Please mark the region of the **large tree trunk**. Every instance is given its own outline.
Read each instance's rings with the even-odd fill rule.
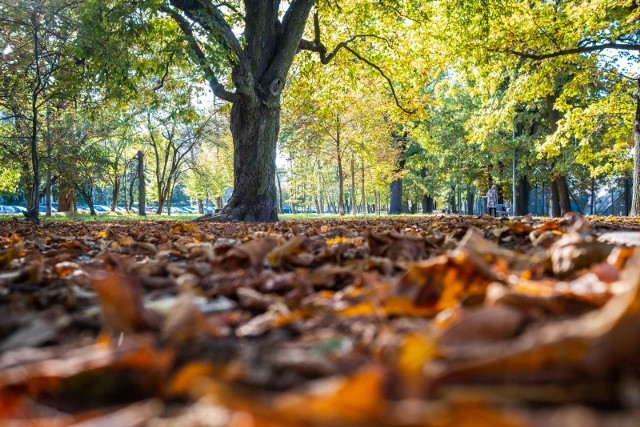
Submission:
[[[231,128],[234,144],[234,191],[228,203],[222,210],[221,215],[225,220],[252,222],[273,222],[278,221],[275,179],[276,161],[276,143],[279,129],[280,111],[280,103],[267,105],[259,101],[257,97],[253,99],[243,96],[233,103],[231,114]]]
[[[636,108],[634,124],[634,146],[633,150],[634,168],[633,173],[632,196],[631,209],[628,215],[636,217],[640,216],[640,78],[637,82],[636,104]]]

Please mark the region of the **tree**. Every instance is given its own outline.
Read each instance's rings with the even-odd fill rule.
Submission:
[[[640,7],[637,2],[613,0],[592,0],[578,4],[568,1],[540,2],[506,2],[498,0],[489,2],[460,2],[451,0],[438,4],[450,24],[451,35],[458,43],[453,44],[455,51],[471,52],[464,61],[497,83],[497,73],[503,68],[502,74],[510,75],[501,105],[492,105],[494,110],[499,107],[502,125],[511,122],[512,127],[516,108],[535,103],[547,103],[539,107],[547,112],[546,124],[548,137],[538,140],[536,148],[543,149],[545,142],[562,139],[567,129],[581,127],[580,131],[583,135],[596,134],[603,123],[611,123],[610,111],[603,110],[575,127],[570,122],[582,116],[571,112],[576,108],[587,108],[579,101],[586,92],[584,88],[599,85],[603,79],[611,80],[613,75],[621,73],[620,58],[638,62],[630,53],[640,51]],[[573,160],[561,155],[551,159],[554,196],[557,215],[570,209],[566,174]],[[610,94],[619,99],[625,91]]]
[[[230,126],[234,144],[234,193],[218,219],[249,221],[277,221],[275,175],[276,142],[280,123],[281,94],[288,80],[289,70],[297,53],[302,50],[315,51],[324,65],[337,56],[345,54],[354,59],[351,64],[372,66],[390,84],[394,83],[382,67],[376,65],[372,57],[378,58],[390,51],[387,39],[379,34],[388,24],[403,29],[405,24],[398,20],[398,12],[384,4],[376,5],[364,0],[353,2],[317,2],[313,0],[297,0],[286,3],[276,0],[250,0],[216,3],[203,0],[171,0],[167,2],[150,1],[133,4],[121,1],[108,6],[96,1],[89,1],[89,11],[83,16],[88,20],[86,26],[101,26],[103,21],[118,19],[118,24],[100,29],[104,39],[112,40],[116,31],[129,26],[140,31],[124,31],[137,42],[146,43],[144,23],[156,22],[164,16],[173,19],[182,36],[172,47],[177,52],[187,51],[217,97],[232,104]],[[330,50],[321,39],[320,13],[340,17],[351,35]],[[313,4],[317,4],[310,40],[302,39]],[[120,58],[126,54],[107,44],[104,52],[91,52],[95,55],[115,54]],[[89,39],[93,45],[98,39],[96,29],[91,27]],[[153,18],[149,17],[148,10],[162,12]],[[118,77],[126,80],[131,77],[119,72]],[[351,19],[368,15],[367,20]],[[392,91],[397,100],[397,92]]]
[[[5,44],[4,52],[8,57],[8,67],[13,67],[17,75],[8,86],[6,94],[15,97],[12,101],[8,101],[15,120],[21,122],[16,126],[17,136],[27,142],[30,160],[30,179],[27,218],[38,222],[41,179],[41,169],[39,151],[39,144],[42,134],[42,114],[49,102],[55,99],[60,99],[69,86],[62,84],[66,81],[61,75],[64,71],[73,70],[74,66],[69,48],[73,37],[73,30],[71,24],[71,14],[75,3],[64,0],[34,0],[24,1],[4,0],[0,5],[1,37]]]

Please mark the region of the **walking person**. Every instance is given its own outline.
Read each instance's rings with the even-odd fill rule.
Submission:
[[[497,212],[496,207],[498,199],[498,193],[497,188],[495,184],[493,184],[489,190],[487,194],[487,205],[489,213],[489,215],[493,216],[497,216]]]

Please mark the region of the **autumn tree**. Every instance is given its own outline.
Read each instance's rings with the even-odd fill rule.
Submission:
[[[3,68],[2,94],[3,102],[14,120],[16,142],[26,148],[29,154],[29,164],[23,164],[23,173],[28,176],[28,218],[38,222],[39,201],[41,196],[41,160],[39,149],[44,133],[44,117],[45,111],[50,102],[61,99],[66,91],[73,87],[73,79],[64,78],[64,73],[75,72],[74,58],[70,49],[74,35],[72,19],[75,2],[66,0],[35,0],[23,1],[5,0],[0,3],[0,36],[3,46]]]
[[[575,108],[586,108],[579,100],[584,88],[595,84],[608,74],[622,70],[614,62],[628,54],[640,50],[638,3],[612,0],[592,0],[579,3],[565,1],[551,2],[524,2],[516,3],[499,1],[485,2],[469,2],[445,1],[437,6],[450,24],[448,37],[456,42],[449,45],[456,51],[472,52],[462,61],[491,79],[484,91],[498,82],[500,74],[509,76],[503,83],[503,101],[493,105],[493,111],[500,110],[496,124],[513,130],[516,109],[528,104],[541,103],[540,110],[546,111],[545,124],[549,141],[557,139],[571,126],[568,122],[581,116],[571,112]],[[555,214],[570,210],[565,166],[570,166],[571,159],[549,159],[554,169],[551,174],[554,192],[560,208]],[[603,121],[592,117],[578,133],[588,134],[602,126]],[[609,113],[603,111],[597,115],[602,118],[610,117]],[[536,148],[540,148],[544,140],[540,140]]]
[[[275,175],[276,144],[280,121],[281,95],[289,80],[289,70],[297,53],[302,50],[315,52],[323,64],[329,63],[338,55],[346,55],[352,59],[350,66],[371,66],[391,88],[394,83],[388,70],[375,63],[380,58],[391,58],[389,41],[401,33],[388,31],[389,26],[405,29],[397,10],[385,4],[376,5],[367,1],[345,2],[317,2],[313,0],[296,0],[291,2],[250,0],[218,3],[201,0],[171,0],[166,2],[145,2],[133,5],[121,1],[108,6],[95,1],[89,2],[91,11],[84,16],[94,26],[101,26],[104,21],[110,22],[97,38],[95,28],[91,30],[90,40],[112,40],[118,32],[131,36],[127,43],[147,43],[145,23],[158,23],[168,16],[175,23],[172,27],[163,20],[162,25],[170,32],[177,28],[180,34],[170,48],[182,54],[187,51],[216,96],[232,104],[230,126],[234,144],[234,193],[218,219],[248,221],[277,221]],[[335,43],[329,43],[323,26],[333,22],[333,17],[344,24],[339,34],[347,37]],[[312,26],[303,38],[310,14],[315,4]],[[121,59],[125,54],[107,45],[107,54],[115,53]],[[136,27],[139,31],[127,31],[126,27]],[[121,72],[118,77],[129,79]],[[92,52],[105,57],[106,53]]]

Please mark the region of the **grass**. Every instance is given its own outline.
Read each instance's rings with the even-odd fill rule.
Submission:
[[[122,214],[101,214],[94,216],[87,214],[78,214],[56,213],[51,217],[47,218],[43,214],[39,215],[42,222],[60,222],[77,220],[82,221],[190,221],[202,216],[199,214],[173,214],[169,216],[165,214],[161,215],[153,214],[148,214],[145,216],[140,216],[136,214],[120,215]],[[287,221],[294,220],[324,220],[351,219],[374,218],[385,217],[388,215],[378,215],[368,214],[365,218],[361,215],[354,216],[349,214],[342,216],[335,214],[325,214],[299,213],[297,214],[280,214],[278,219]],[[0,215],[0,221],[5,220],[9,220],[15,217],[22,219],[22,214],[8,214],[6,215]]]
[[[165,215],[148,214],[144,216],[141,216],[134,214],[123,215],[119,214],[100,214],[92,217],[90,214],[78,214],[56,213],[49,217],[45,217],[43,213],[40,216],[40,220],[46,222],[60,222],[76,220],[85,221],[165,221],[189,221],[198,218],[200,214],[172,214],[171,216]],[[22,219],[24,218],[21,214],[9,214],[5,215],[0,215],[0,220],[9,220],[15,217]]]

